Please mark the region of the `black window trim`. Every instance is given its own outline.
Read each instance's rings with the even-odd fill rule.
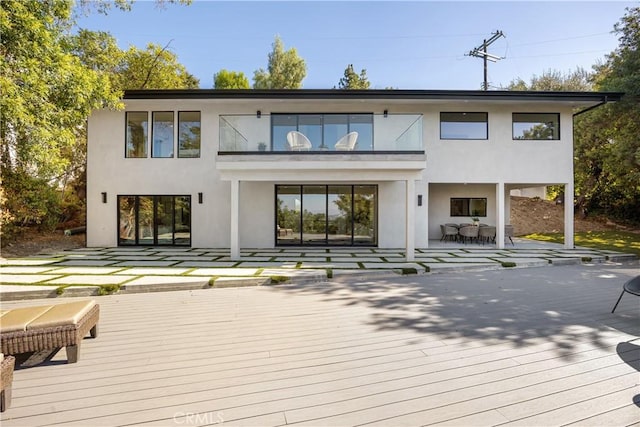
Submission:
[[[189,198],[189,204],[191,209],[193,209],[192,194],[116,194],[117,225],[116,230],[118,248],[119,247],[191,247],[193,242],[192,215],[190,215],[189,226],[190,233],[188,244],[175,244],[175,198],[182,197]],[[157,201],[156,197],[173,197],[172,220],[173,237],[171,245],[159,245],[157,242],[157,225],[154,221],[154,242],[151,244],[143,244],[139,243],[139,228],[137,222],[140,198],[145,197],[153,198],[153,208],[154,220],[157,210]],[[126,197],[135,197],[135,203],[134,201],[136,219],[135,230],[135,244],[122,244],[120,238],[120,199]]]
[[[177,115],[175,110],[155,110],[151,112],[151,130],[150,134],[151,146],[150,158],[154,159],[168,159],[175,158],[175,151],[177,141],[176,140],[176,125]],[[172,113],[172,119],[173,130],[172,141],[173,144],[172,149],[172,155],[167,157],[158,157],[154,156],[154,139],[155,125],[154,114],[156,113]]]
[[[322,116],[321,117],[322,138],[324,142],[324,122],[323,117],[326,115],[347,115],[347,125],[348,133],[350,130],[350,121],[349,116],[354,115],[369,115],[372,117],[371,124],[371,128],[372,136],[375,136],[374,120],[375,112],[305,112],[301,113],[289,112],[269,112],[270,122],[270,145],[271,143],[270,151],[273,152],[273,142],[274,138],[273,131],[273,116],[296,116],[296,130],[299,130],[299,116],[316,115]],[[321,154],[326,154],[326,152],[322,152]],[[372,149],[373,147],[373,140],[372,142]],[[338,154],[344,154],[343,152]],[[369,150],[373,152],[374,150]]]
[[[526,111],[528,112],[512,112],[512,140],[515,141],[557,141],[561,140],[561,113],[557,112],[540,111],[538,112]],[[516,114],[525,115],[537,115],[544,114],[555,115],[557,118],[557,138],[547,139],[523,138],[516,138],[514,131],[514,124],[516,123],[514,119]]]
[[[473,141],[485,141],[489,139],[489,113],[485,111],[441,111],[439,117],[439,132],[440,140],[450,140]],[[442,114],[485,114],[485,118],[486,138],[446,138],[442,136]],[[464,123],[463,121],[459,123]]]
[[[180,127],[179,129],[180,123],[180,113],[200,113],[200,129],[202,129],[202,110],[177,110],[175,119],[176,121],[177,136],[176,140],[177,152],[177,158],[190,159],[200,158],[202,151],[202,132],[200,135],[200,144],[198,152],[198,156],[192,157],[186,157],[180,156]]]
[[[450,197],[450,206],[449,204],[450,209],[449,216],[452,217],[481,217],[486,218],[487,216],[488,197]],[[451,204],[455,200],[467,200],[467,206],[469,213],[468,215],[454,215],[451,209]],[[484,216],[483,214],[473,215],[470,208],[471,200],[484,200],[485,208]]]
[[[128,156],[127,147],[127,143],[128,143],[127,139],[128,127],[128,115],[131,113],[145,113],[147,116],[147,123],[150,124],[149,115],[149,111],[133,110],[129,111],[125,111],[125,124],[124,131],[125,135],[124,140],[125,142],[124,147],[125,151],[124,155],[125,159],[144,159],[149,158],[149,137],[150,133],[148,128],[147,131],[147,137],[145,143],[145,157],[136,157]]]
[[[275,184],[274,189],[274,239],[275,247],[311,247],[315,246],[326,247],[330,247],[328,236],[328,230],[325,226],[325,244],[305,244],[303,238],[303,230],[304,196],[304,186],[312,186],[325,187],[325,221],[328,225],[328,188],[331,186],[344,186],[351,187],[351,212],[354,213],[355,193],[356,186],[371,186],[375,188],[375,198],[376,202],[374,212],[374,223],[376,227],[374,243],[355,245],[355,222],[353,213],[351,217],[351,241],[349,245],[332,245],[340,247],[378,247],[379,236],[378,234],[379,228],[378,219],[379,211],[378,206],[379,188],[378,184],[364,184],[332,183],[330,184]],[[300,205],[300,228],[299,243],[278,243],[278,187],[298,187],[301,195]]]

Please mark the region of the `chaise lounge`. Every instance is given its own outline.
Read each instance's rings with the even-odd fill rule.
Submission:
[[[76,363],[79,358],[81,341],[89,331],[94,339],[98,334],[99,305],[92,300],[88,300],[53,305],[19,308],[0,311],[0,352],[9,355],[66,347],[67,363]]]
[[[4,356],[4,354],[0,353],[0,362],[1,366],[0,379],[0,412],[4,412],[11,404],[11,395],[15,358],[11,356]]]

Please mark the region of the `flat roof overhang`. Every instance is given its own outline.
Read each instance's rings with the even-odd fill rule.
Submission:
[[[209,100],[293,100],[297,101],[320,100],[333,101],[337,100],[398,102],[407,103],[424,103],[448,101],[485,102],[556,102],[584,108],[604,103],[620,101],[624,93],[620,92],[572,92],[550,91],[508,91],[456,90],[383,90],[378,89],[366,90],[318,89],[275,89],[271,90],[241,89],[151,89],[149,90],[128,90],[124,92],[124,100],[198,99]]]

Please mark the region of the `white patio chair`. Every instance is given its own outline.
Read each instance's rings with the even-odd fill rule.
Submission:
[[[303,134],[297,131],[290,131],[287,135],[287,141],[290,151],[308,151],[312,149],[312,145],[308,138]]]
[[[357,144],[358,132],[351,132],[341,137],[335,145],[335,151],[351,151],[355,150]]]

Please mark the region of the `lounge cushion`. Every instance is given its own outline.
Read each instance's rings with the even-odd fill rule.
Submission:
[[[51,309],[52,306],[42,306],[18,308],[11,310],[0,317],[0,329],[3,333],[21,331],[26,331],[27,325],[34,320]]]
[[[95,305],[95,301],[88,301],[80,301],[50,306],[50,309],[29,323],[26,328],[28,330],[68,325],[77,325],[84,315]]]

